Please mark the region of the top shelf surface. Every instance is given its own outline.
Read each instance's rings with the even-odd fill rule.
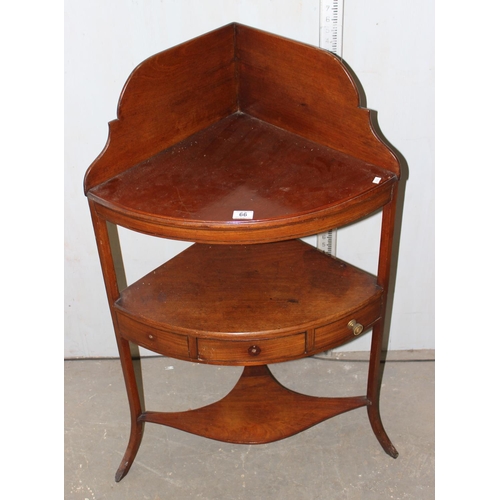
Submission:
[[[161,236],[207,242],[247,242],[270,241],[312,234],[353,221],[376,210],[390,199],[393,183],[398,179],[394,173],[311,141],[238,111],[231,115],[91,189],[88,194],[106,213],[109,219],[132,229]],[[251,219],[234,219],[234,212],[254,212]]]

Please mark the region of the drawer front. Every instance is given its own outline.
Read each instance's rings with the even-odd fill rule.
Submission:
[[[187,336],[177,334],[153,328],[139,322],[119,313],[117,315],[119,328],[121,336],[137,344],[150,350],[166,356],[185,359],[189,358],[188,341]]]
[[[258,340],[233,341],[229,340],[210,339],[198,338],[198,359],[202,361],[224,364],[262,364],[281,361],[302,356],[305,352],[306,348],[306,332],[301,333],[279,338]]]
[[[327,350],[341,345],[365,333],[381,316],[381,299],[359,310],[334,322],[315,329],[315,336],[314,351]],[[351,320],[363,327],[360,333],[355,332],[355,326],[351,329],[348,325]]]

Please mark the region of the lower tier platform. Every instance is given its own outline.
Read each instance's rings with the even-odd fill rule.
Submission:
[[[150,422],[165,425],[194,434],[225,442],[244,444],[263,444],[287,438],[338,414],[367,405],[368,401],[365,396],[337,398],[316,397],[299,394],[284,387],[275,379],[267,366],[245,366],[239,381],[229,394],[219,401],[198,409],[173,413],[146,411],[139,418],[139,422]]]

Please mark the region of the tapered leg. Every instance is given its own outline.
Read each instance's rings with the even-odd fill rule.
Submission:
[[[115,481],[118,482],[127,474],[134,460],[140,446],[142,439],[144,427],[144,423],[138,420],[143,411],[140,392],[138,387],[129,344],[125,339],[119,339],[120,356],[125,383],[129,402],[131,418],[131,425],[129,442],[122,460],[118,469],[115,475]]]
[[[368,387],[367,394],[369,402],[367,407],[369,420],[373,430],[384,451],[392,457],[397,458],[399,454],[389,438],[384,428],[381,420],[379,406],[381,368],[381,361],[382,327],[381,320],[373,326],[372,342],[368,380]]]
[[[131,419],[131,426],[129,442],[123,458],[114,478],[119,481],[128,473],[139,448],[143,434],[144,423],[138,420],[139,416],[143,413],[144,399],[140,369],[140,360],[133,361],[130,343],[119,335],[119,332],[113,306],[115,301],[119,298],[120,292],[126,285],[126,281],[116,226],[105,221],[97,213],[94,203],[89,202],[99,255],[101,263],[108,301],[115,331],[117,344],[129,403]]]
[[[127,474],[134,460],[139,448],[140,444],[142,440],[144,423],[140,422],[132,421],[129,442],[126,450],[119,467],[115,475],[115,481],[118,482]]]
[[[399,455],[399,453],[394,446],[390,440],[382,424],[380,415],[379,411],[379,407],[378,403],[376,404],[370,405],[366,408],[368,408],[368,414],[371,425],[376,437],[384,450],[390,457],[397,458]]]
[[[381,354],[383,345],[384,325],[384,320],[382,317],[373,327],[372,339],[368,380],[367,395],[369,402],[367,407],[369,419],[373,430],[384,451],[395,459],[399,454],[391,442],[382,424],[380,415],[379,402],[381,379]],[[394,227],[396,214],[397,192],[397,187],[394,187],[393,198],[383,209],[379,260],[377,280],[379,285],[383,288],[384,292],[383,298],[384,300],[383,306],[386,313],[387,311],[388,292],[390,281],[390,272],[393,242]]]

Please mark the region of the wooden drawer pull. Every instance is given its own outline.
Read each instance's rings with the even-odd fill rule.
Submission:
[[[347,326],[352,330],[354,335],[356,336],[361,334],[362,333],[364,328],[362,324],[358,323],[357,322],[355,319],[352,319],[348,324]]]
[[[256,345],[253,345],[248,348],[248,353],[253,356],[256,356],[260,354],[261,350],[261,348],[260,347]]]

